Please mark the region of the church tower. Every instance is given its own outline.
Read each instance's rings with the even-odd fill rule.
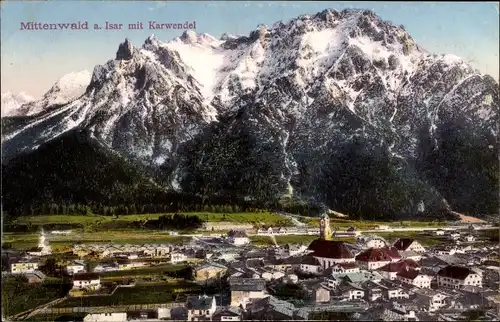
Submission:
[[[332,233],[330,225],[329,217],[327,213],[326,213],[322,215],[320,221],[320,239],[327,240],[332,240]]]

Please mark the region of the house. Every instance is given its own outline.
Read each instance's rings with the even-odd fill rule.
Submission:
[[[363,248],[382,248],[389,245],[387,243],[382,237],[374,236],[359,236],[357,239],[357,244],[361,246]]]
[[[119,265],[116,263],[101,263],[94,268],[94,272],[96,273],[103,272],[118,271],[119,269]]]
[[[231,230],[228,234],[228,242],[233,245],[238,246],[245,245],[250,243],[250,241],[247,235],[244,231],[239,231]]]
[[[275,227],[277,228],[269,227],[262,227],[257,230],[257,234],[260,235],[283,235],[287,234],[287,229],[283,227]]]
[[[306,231],[307,235],[319,235],[320,233],[320,229],[318,228],[308,228]]]
[[[45,250],[41,247],[35,247],[31,248],[26,251],[28,255],[33,256],[41,256],[44,254],[43,250]]]
[[[445,235],[445,231],[441,229],[437,229],[436,231],[435,229],[435,235],[438,236],[443,236]]]
[[[320,274],[323,269],[319,261],[316,257],[310,255],[302,256],[299,267],[299,271],[305,274]]]
[[[127,321],[127,313],[125,312],[118,312],[114,313],[98,313],[88,314],[84,317],[83,321],[86,322],[118,322]]]
[[[307,246],[305,245],[293,245],[287,244],[283,247],[284,253],[284,254],[286,257],[295,256],[305,253],[307,250]]]
[[[409,259],[413,260],[417,262],[421,260],[422,256],[421,253],[419,253],[412,251],[404,251],[400,252],[402,260],[403,259]]]
[[[130,259],[137,259],[139,258],[139,254],[135,252],[121,252],[120,253],[116,253],[113,255],[117,258]]]
[[[316,239],[309,245],[308,250],[312,252],[311,255],[317,259],[324,270],[338,263],[342,263],[355,262],[355,257],[351,251],[344,242],[327,240],[321,239]]]
[[[425,252],[425,248],[417,241],[413,239],[409,238],[400,238],[392,245],[399,251],[413,251],[418,253],[422,253]]]
[[[159,321],[159,318],[160,314],[159,310],[149,309],[145,310],[137,310],[127,311],[127,321],[135,320],[152,321]]]
[[[340,264],[336,264],[329,269],[331,269],[331,273],[336,274],[356,273],[357,273],[361,270],[360,269],[356,263],[338,263]]]
[[[431,286],[432,277],[428,275],[422,273],[421,271],[412,269],[404,269],[406,270],[402,270],[396,274],[397,280],[400,280],[401,282],[409,284],[414,285],[420,288],[430,288]]]
[[[453,240],[458,240],[460,238],[460,234],[459,232],[455,232],[450,234],[450,239]]]
[[[435,291],[430,289],[419,289],[415,292],[419,304],[420,304],[422,309],[430,312],[434,312],[447,305],[446,300],[447,296],[440,292]]]
[[[380,317],[383,321],[418,321],[414,310],[409,310],[404,307],[396,302],[393,302],[391,308],[386,308],[382,313]]]
[[[319,283],[316,282],[311,285],[307,285],[306,287],[307,297],[314,303],[326,303],[330,301],[330,291],[328,287],[325,283],[321,282]]]
[[[30,258],[23,258],[13,263],[11,263],[11,273],[14,274],[19,274],[32,273],[38,270],[39,265],[39,261],[38,259]]]
[[[174,264],[187,261],[187,257],[185,254],[178,252],[172,252],[170,255],[170,261],[173,265]]]
[[[398,250],[398,249],[393,246],[387,246],[382,248],[389,256],[390,257],[392,262],[397,262],[401,260],[403,258]]]
[[[385,298],[389,300],[394,299],[408,299],[409,297],[409,291],[405,288],[404,288],[400,285],[399,284],[392,281],[384,280],[383,280],[376,282],[379,284],[383,287],[384,295]]]
[[[385,288],[379,284],[373,281],[369,280],[362,283],[361,286],[365,291],[365,297],[368,301],[372,302],[377,300],[383,298]]]
[[[229,270],[226,266],[216,263],[206,263],[198,267],[193,270],[195,281],[200,282],[208,282],[218,280]]]
[[[128,270],[142,267],[146,266],[146,264],[145,262],[141,262],[126,260],[120,260],[122,261],[118,261],[118,269],[121,270]]]
[[[231,306],[238,307],[242,305],[244,309],[250,301],[254,299],[260,299],[268,296],[266,292],[266,280],[259,278],[255,279],[251,278],[230,278],[229,282],[231,293]]]
[[[242,311],[241,309],[237,307],[233,307],[229,306],[230,307],[218,307],[213,315],[212,320],[215,321],[241,321],[242,319]]]
[[[83,261],[77,260],[75,261],[74,261],[70,264],[66,266],[66,272],[69,274],[67,275],[72,275],[86,272],[86,266]]]
[[[388,264],[392,262],[392,258],[389,255],[384,249],[380,248],[369,248],[361,253],[355,257],[356,263],[361,269],[375,270]]]
[[[247,308],[247,313],[245,317],[245,320],[292,320],[294,316],[295,308],[293,304],[286,301],[280,300],[272,296],[267,296],[267,297],[257,300],[249,305]]]
[[[100,288],[101,287],[100,278],[98,274],[94,273],[84,273],[82,274],[78,274],[74,275],[73,280],[73,288],[76,289],[91,289],[95,290]]]
[[[471,286],[482,287],[482,275],[472,269],[467,267],[450,265],[443,268],[438,272],[437,277],[438,286],[441,287],[457,289],[461,289],[467,286]]]
[[[26,273],[25,276],[28,280],[28,283],[31,284],[39,284],[43,282],[46,278],[46,275],[40,271],[35,271],[32,273]]]
[[[341,284],[338,288],[338,293],[340,293],[341,294],[343,298],[350,300],[357,300],[361,299],[365,297],[365,291],[359,284],[353,283],[348,283],[344,284]]]
[[[257,235],[273,235],[274,230],[273,229],[272,227],[262,227],[257,230]]]
[[[188,314],[188,321],[199,321],[212,320],[213,315],[216,310],[216,302],[215,297],[203,295],[203,296],[197,295],[199,296],[188,296],[186,302],[186,307]]]
[[[465,236],[464,237],[464,241],[469,242],[474,242],[476,240],[475,236],[474,236],[470,234],[469,234]]]
[[[397,273],[398,273],[404,270],[415,269],[415,270],[420,268],[419,264],[417,263],[413,260],[409,259],[406,259],[401,261],[393,263],[390,263],[378,269],[378,272],[385,278],[389,280],[396,280],[397,278]]]
[[[365,281],[372,280],[377,282],[382,280],[384,278],[378,272],[374,271],[361,271],[358,273],[351,273],[343,274],[341,275],[344,281],[348,282],[357,283],[361,283]]]

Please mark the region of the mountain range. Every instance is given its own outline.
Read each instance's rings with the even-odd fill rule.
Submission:
[[[328,10],[312,15],[306,15],[270,26],[260,25],[247,36],[224,35],[220,38],[188,31],[168,43],[151,36],[140,46],[135,46],[127,39],[119,45],[115,58],[95,67],[91,77],[67,77],[81,80],[79,90],[57,83],[41,100],[23,104],[18,109],[20,117],[2,117],[2,157],[4,189],[12,190],[3,204],[17,205],[32,200],[62,200],[78,198],[90,203],[113,199],[79,196],[90,187],[72,187],[73,197],[61,197],[61,186],[71,186],[72,178],[56,169],[58,162],[72,163],[77,154],[66,138],[76,135],[71,144],[90,145],[111,159],[119,158],[159,190],[201,197],[204,201],[216,198],[251,201],[263,207],[293,202],[330,208],[356,217],[371,218],[391,218],[441,216],[453,210],[479,216],[498,212],[498,139],[499,85],[491,76],[483,74],[455,55],[430,53],[420,47],[404,28],[383,20],[370,10]],[[98,186],[99,195],[107,195],[102,183],[97,178],[84,184]],[[86,173],[96,165],[89,160],[75,167]],[[23,187],[34,183],[41,185],[30,197]],[[45,163],[46,169],[33,166]]]

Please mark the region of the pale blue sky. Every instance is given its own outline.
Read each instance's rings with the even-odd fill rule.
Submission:
[[[58,79],[65,74],[85,69],[92,71],[95,64],[101,64],[114,57],[119,44],[127,37],[136,45],[141,45],[153,31],[160,40],[167,41],[181,34],[182,30],[161,31],[141,30],[105,31],[20,31],[20,22],[32,21],[50,23],[82,21],[88,21],[90,28],[94,23],[115,22],[127,25],[132,22],[155,20],[163,22],[175,22],[196,21],[197,32],[210,34],[218,38],[225,32],[233,34],[247,34],[261,23],[269,25],[280,20],[287,21],[302,14],[313,14],[328,8],[340,9],[347,8],[366,8],[374,10],[382,19],[390,21],[397,25],[403,24],[418,43],[431,52],[440,53],[452,53],[467,59],[473,66],[498,79],[499,69],[499,16],[497,3],[456,3],[452,2],[436,3],[424,2],[420,3],[346,2],[270,2],[218,1],[210,2],[180,1],[176,2],[122,1],[45,1],[35,2],[1,1],[1,91],[25,92],[35,97],[42,95]]]

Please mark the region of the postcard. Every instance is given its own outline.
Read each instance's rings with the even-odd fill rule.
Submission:
[[[499,320],[499,136],[499,3],[268,1],[1,1],[2,320],[78,321],[247,320]]]

